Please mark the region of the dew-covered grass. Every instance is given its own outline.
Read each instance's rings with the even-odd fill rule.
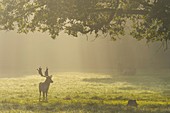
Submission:
[[[48,98],[48,102],[39,102],[38,99],[39,94],[38,89],[38,83],[46,79],[37,75],[33,75],[15,78],[0,78],[0,113],[62,113],[170,113],[170,78],[169,74],[144,74],[140,73],[136,75],[132,76],[121,75],[116,73],[111,74],[89,73],[67,72],[63,73],[59,73],[53,74],[53,79],[54,83],[50,86]],[[138,107],[127,107],[126,105],[129,99],[137,100]]]

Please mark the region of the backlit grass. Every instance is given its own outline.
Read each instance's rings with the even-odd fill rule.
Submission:
[[[39,94],[38,89],[38,83],[46,79],[37,75],[32,75],[23,77],[13,78],[0,78],[0,112],[5,113],[50,113],[54,112],[65,113],[170,113],[170,83],[169,79],[168,74],[161,75],[147,74],[138,74],[134,76],[124,76],[117,74],[109,74],[87,73],[70,73],[59,73],[53,74],[53,79],[54,83],[50,87],[49,91],[48,102],[39,102],[38,99]],[[126,106],[128,99],[135,99],[139,105],[137,108],[129,107]]]

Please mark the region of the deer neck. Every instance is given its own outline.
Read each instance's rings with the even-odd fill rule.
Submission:
[[[50,81],[49,83],[46,79],[44,83],[50,85]]]

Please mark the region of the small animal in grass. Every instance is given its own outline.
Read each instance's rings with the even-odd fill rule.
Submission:
[[[48,97],[48,90],[51,82],[52,83],[53,83],[52,79],[52,75],[49,76],[48,73],[48,68],[46,68],[45,75],[43,75],[41,66],[38,70],[37,68],[39,74],[43,77],[47,78],[46,79],[44,82],[40,82],[39,85],[39,93],[40,93],[39,97],[39,101],[41,101],[41,91],[43,94],[43,101],[48,101],[47,95]]]
[[[138,105],[136,100],[128,100],[127,106],[130,106],[137,107]]]

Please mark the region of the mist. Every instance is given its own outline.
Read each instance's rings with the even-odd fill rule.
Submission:
[[[13,31],[14,32],[0,32],[0,76],[17,76],[33,74],[37,73],[36,69],[41,66],[43,68],[48,67],[51,73],[64,72],[112,72],[117,69],[122,68],[134,68],[138,70],[144,69],[151,70],[170,70],[170,51],[168,48],[165,52],[163,48],[160,48],[161,44],[156,42],[147,44],[145,40],[141,41],[138,41],[130,36],[122,37],[116,41],[111,41],[110,37],[100,37],[94,40],[94,36],[90,35],[88,37],[84,36],[80,36],[76,38],[68,35],[64,34],[59,35],[55,40],[50,38],[48,34],[39,33],[19,34]]]

